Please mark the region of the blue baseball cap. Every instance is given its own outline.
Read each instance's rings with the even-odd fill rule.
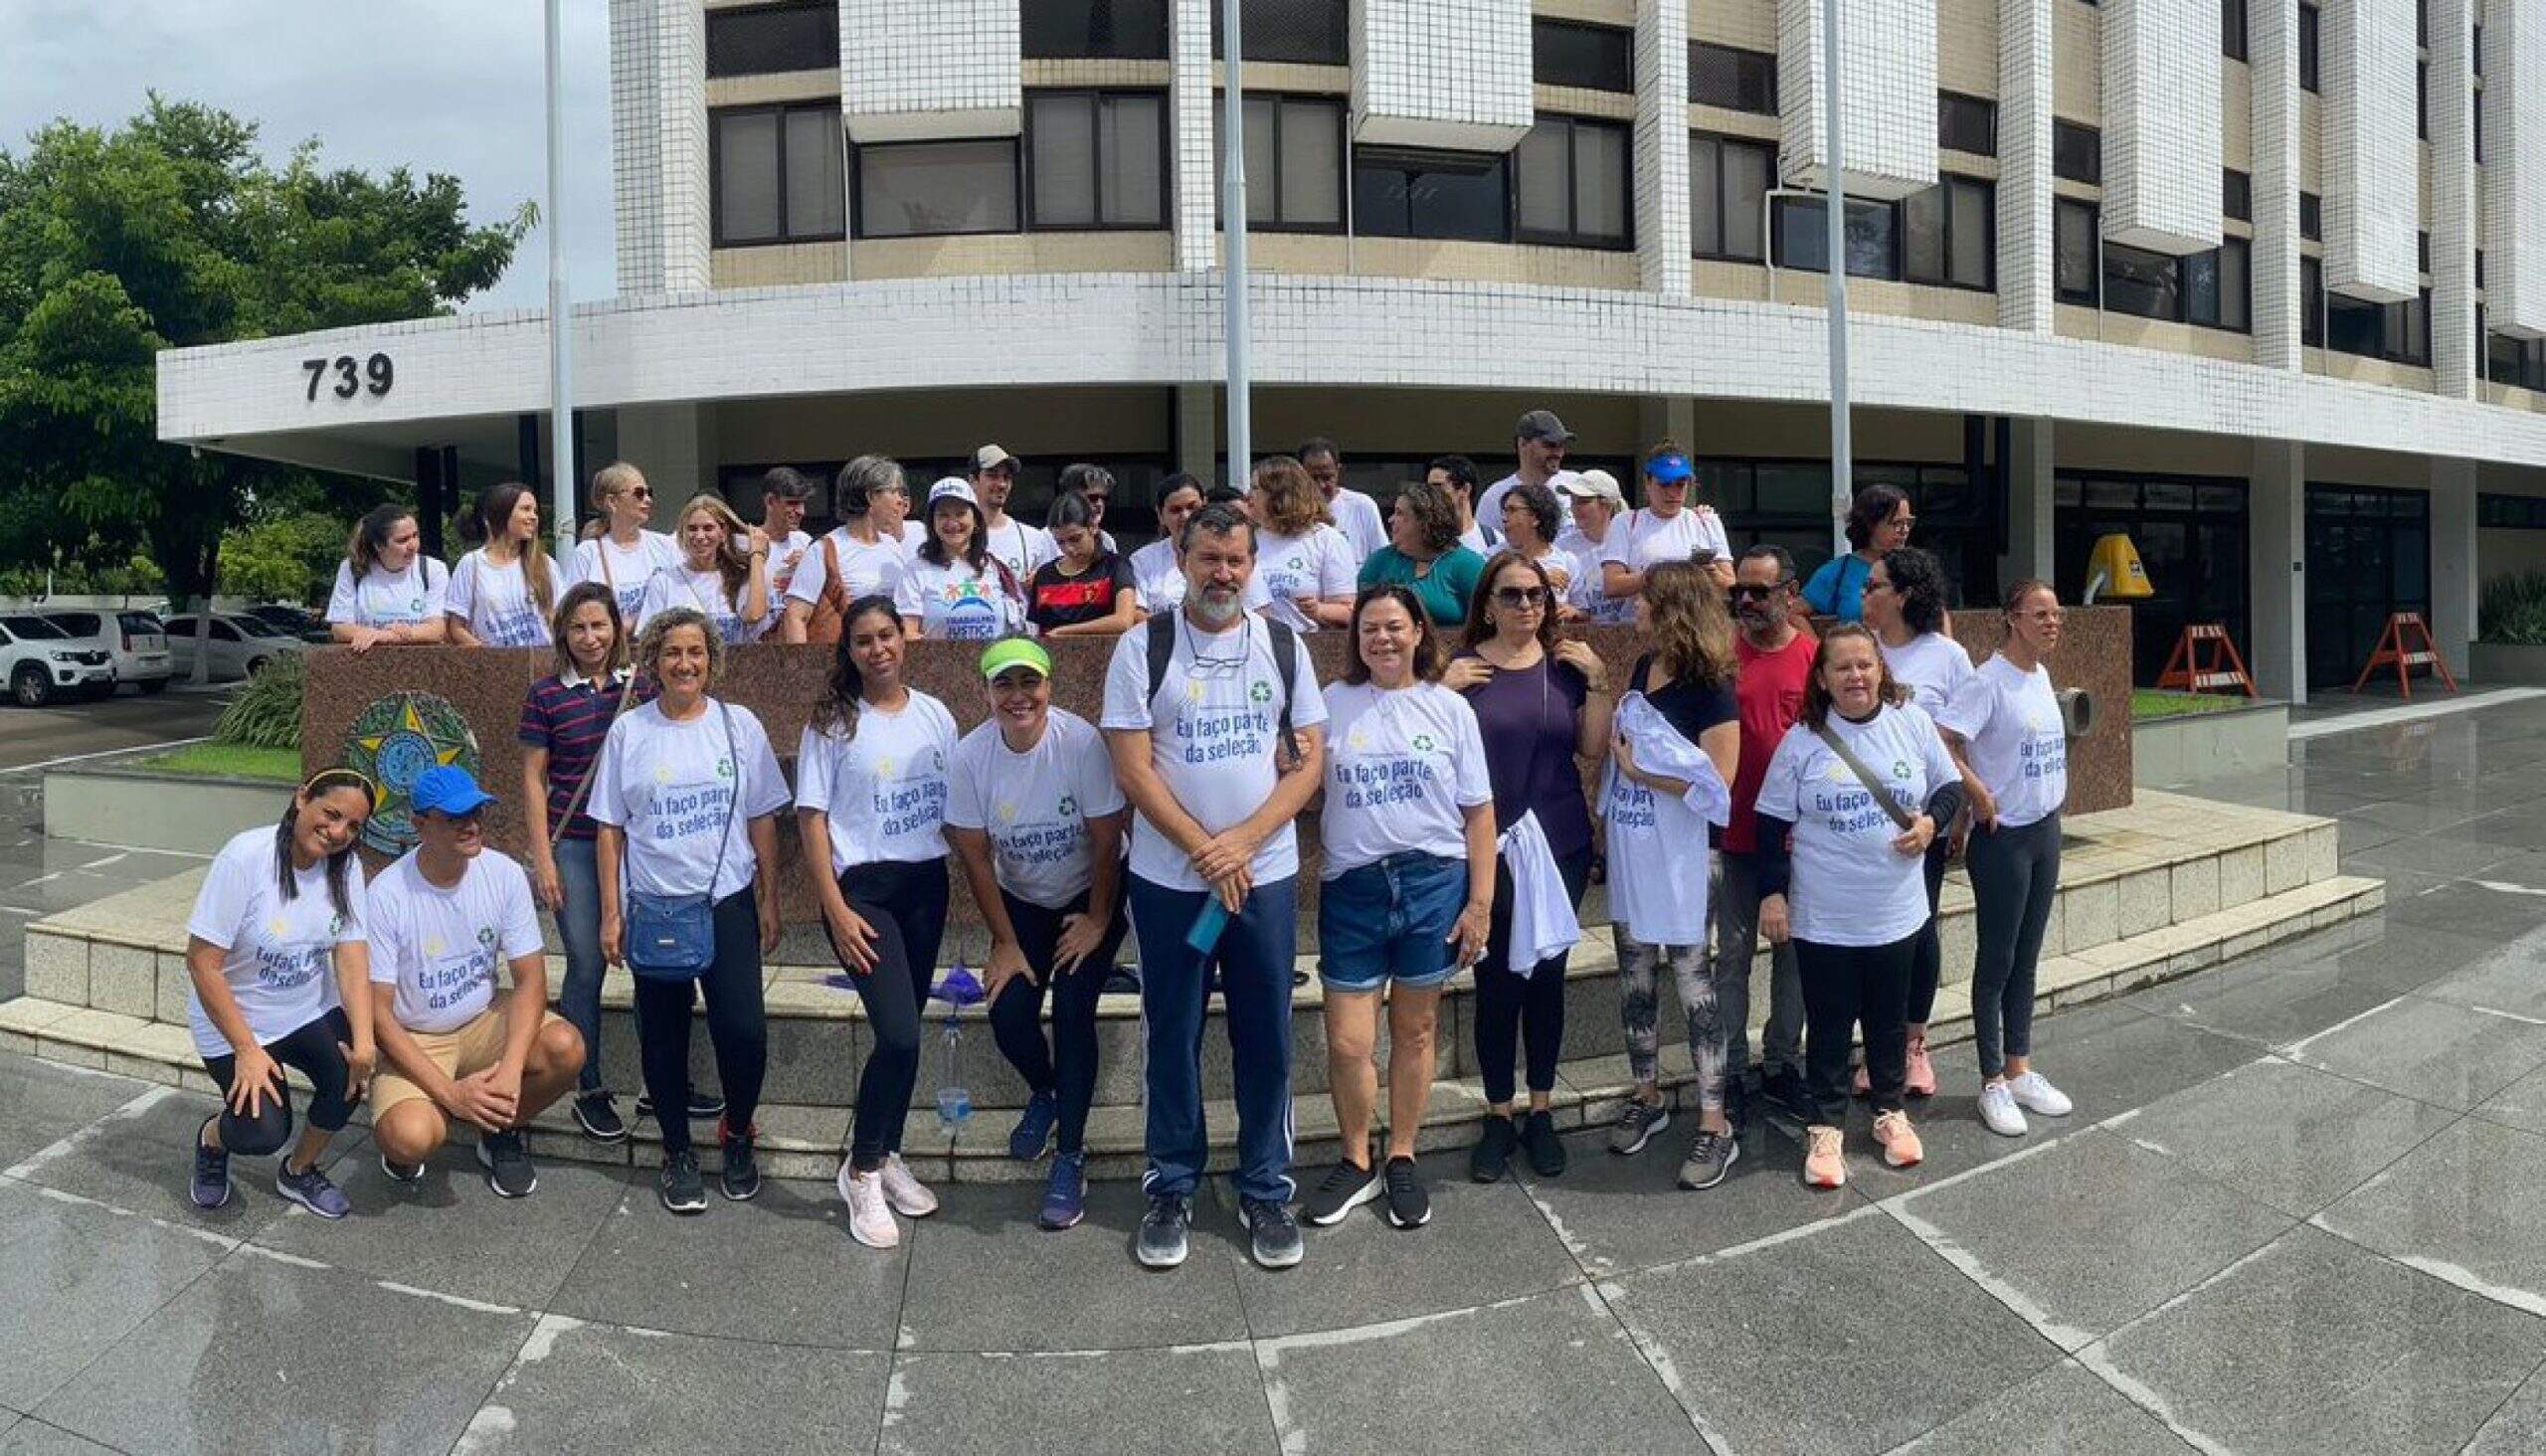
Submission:
[[[1646,462],[1645,472],[1657,481],[1676,482],[1689,479],[1693,473],[1691,463],[1684,455],[1674,453],[1659,455]]]
[[[433,813],[455,818],[473,813],[494,802],[494,796],[484,792],[467,771],[455,765],[445,765],[428,769],[417,777],[409,796],[413,810],[418,813]]]

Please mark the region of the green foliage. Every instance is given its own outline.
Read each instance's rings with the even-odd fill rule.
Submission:
[[[153,560],[138,554],[121,563],[101,562],[93,565],[75,558],[50,571],[41,567],[0,567],[0,597],[35,598],[46,595],[90,595],[134,598],[155,597],[165,592],[165,578]]]
[[[223,536],[220,559],[220,592],[253,600],[308,604],[327,589],[344,550],[346,528],[337,518],[305,510],[232,529]]]
[[[313,141],[276,168],[258,154],[254,124],[213,107],[152,96],[139,114],[112,131],[61,121],[36,132],[23,154],[0,150],[0,568],[72,564],[118,566],[137,554],[157,563],[173,591],[189,599],[216,582],[231,531],[307,510],[346,520],[389,493],[380,483],[161,445],[156,439],[155,353],[161,349],[445,313],[500,276],[529,224],[526,208],[494,226],[471,225],[455,177],[323,168]],[[291,551],[263,554],[252,569],[271,573]]]
[[[305,684],[305,653],[279,651],[271,656],[230,703],[214,727],[213,738],[216,743],[298,751]]]
[[[2253,700],[2240,695],[2235,696],[2140,688],[2134,688],[2132,695],[2132,717],[2135,722],[2223,711],[2249,706]]]
[[[277,749],[216,743],[200,743],[133,762],[129,767],[156,773],[209,777],[259,779],[290,786],[301,781],[298,749]]]
[[[2478,641],[2510,645],[2546,646],[2546,571],[2533,571],[2494,579],[2483,588],[2479,598]]]

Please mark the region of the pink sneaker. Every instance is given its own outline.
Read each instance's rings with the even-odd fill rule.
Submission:
[[[1803,1168],[1803,1181],[1809,1187],[1836,1188],[1843,1186],[1847,1179],[1843,1153],[1845,1136],[1840,1128],[1824,1125],[1816,1125],[1807,1129],[1808,1149]]]
[[[1868,1098],[1871,1088],[1869,1072],[1865,1062],[1860,1058],[1853,1066],[1851,1088],[1852,1096],[1858,1099]]]
[[[1926,1036],[1921,1032],[1914,1032],[1909,1035],[1905,1089],[1908,1096],[1919,1098],[1933,1097],[1937,1089],[1936,1075],[1927,1049]]]
[[[1923,1161],[1923,1146],[1905,1112],[1893,1111],[1882,1114],[1875,1120],[1873,1134],[1878,1143],[1884,1147],[1886,1164],[1897,1169],[1913,1168]]]

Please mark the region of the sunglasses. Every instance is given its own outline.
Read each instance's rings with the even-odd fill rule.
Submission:
[[[1499,587],[1493,594],[1493,601],[1499,606],[1516,610],[1544,607],[1548,594],[1543,586]]]
[[[1770,586],[1763,586],[1755,584],[1737,584],[1729,589],[1728,596],[1734,600],[1765,600],[1783,591],[1792,583],[1783,582]]]

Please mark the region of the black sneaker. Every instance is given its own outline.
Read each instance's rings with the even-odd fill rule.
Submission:
[[[1298,1265],[1304,1257],[1304,1248],[1298,1224],[1288,1207],[1279,1201],[1248,1199],[1243,1202],[1242,1214],[1251,1236],[1251,1256],[1259,1266],[1269,1269],[1284,1269]]]
[[[579,1095],[573,1102],[573,1116],[582,1133],[587,1139],[600,1144],[619,1144],[629,1137],[629,1129],[616,1110],[615,1099],[609,1091],[603,1090]],[[639,1116],[647,1115],[648,1109],[640,1105]]]
[[[722,1117],[727,1105],[721,1094],[692,1088],[688,1096],[688,1121],[707,1121]],[[649,1093],[639,1092],[636,1104],[636,1114],[639,1119],[653,1116],[653,1104]]]
[[[1506,1177],[1511,1157],[1519,1141],[1519,1130],[1512,1117],[1488,1113],[1479,1140],[1471,1151],[1469,1170],[1472,1181],[1482,1183],[1498,1183]]]
[[[1740,1154],[1738,1141],[1732,1134],[1702,1131],[1695,1138],[1690,1152],[1679,1170],[1678,1183],[1682,1188],[1696,1190],[1711,1188],[1722,1183]]]
[[[395,1183],[410,1183],[421,1182],[426,1168],[421,1164],[412,1165],[397,1163],[382,1153],[379,1162],[384,1175]]]
[[[1337,1164],[1317,1185],[1303,1207],[1304,1216],[1314,1225],[1324,1227],[1338,1223],[1355,1208],[1379,1196],[1382,1190],[1382,1181],[1370,1170],[1354,1165],[1348,1161]]]
[[[1819,1120],[1807,1083],[1799,1070],[1789,1065],[1765,1074],[1762,1079],[1762,1096],[1770,1111],[1809,1125]]]
[[[1136,1258],[1145,1267],[1156,1269],[1176,1268],[1187,1258],[1190,1205],[1187,1195],[1172,1193],[1153,1193],[1137,1233]]]
[[[1551,1114],[1545,1110],[1532,1110],[1522,1123],[1520,1131],[1521,1144],[1535,1172],[1541,1177],[1553,1178],[1561,1176],[1567,1167],[1566,1151],[1552,1124]]]
[[[674,1214],[691,1215],[702,1213],[706,1205],[705,1191],[697,1158],[692,1151],[684,1150],[667,1155],[660,1173],[659,1185],[662,1205]]]
[[[537,1187],[537,1174],[527,1155],[522,1134],[516,1129],[497,1133],[482,1133],[477,1141],[476,1157],[486,1174],[488,1187],[500,1196],[511,1198],[524,1197]]]
[[[1414,1162],[1409,1158],[1391,1158],[1385,1163],[1383,1176],[1386,1203],[1386,1217],[1393,1226],[1400,1229],[1417,1228],[1427,1223],[1432,1213],[1428,1196],[1417,1175]]]
[[[233,1189],[229,1174],[229,1155],[224,1149],[204,1144],[199,1129],[194,1158],[194,1168],[189,1195],[196,1206],[208,1210],[222,1207],[231,1200]],[[207,1118],[205,1126],[209,1127],[212,1120]]]
[[[722,1158],[720,1192],[730,1200],[749,1200],[761,1190],[762,1178],[756,1163],[754,1143],[756,1136],[756,1127],[737,1133],[720,1123],[719,1129]]]

